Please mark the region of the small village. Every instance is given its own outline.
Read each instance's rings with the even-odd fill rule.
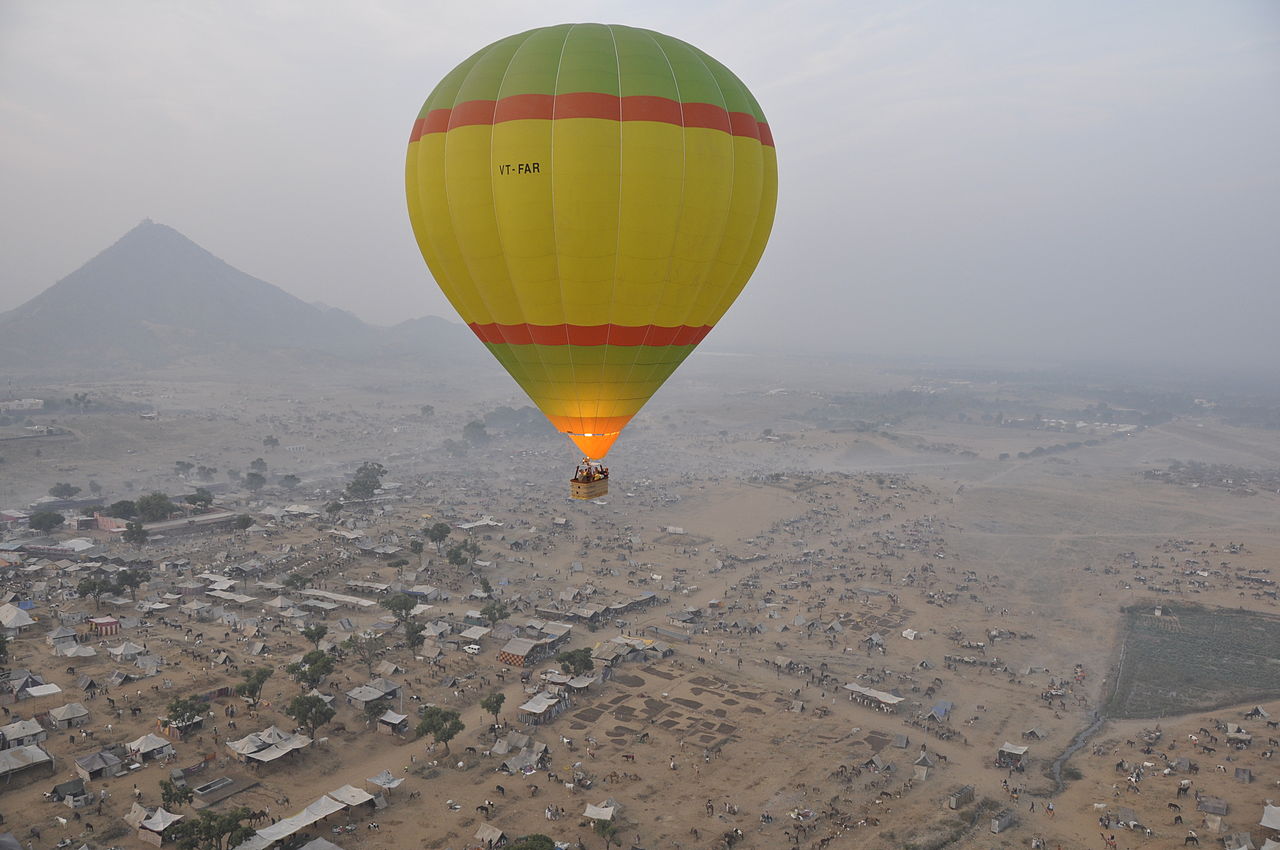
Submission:
[[[1104,648],[1047,640],[1032,598],[961,554],[964,531],[947,517],[952,500],[909,475],[775,474],[707,482],[697,505],[671,498],[688,480],[652,481],[633,498],[548,506],[471,482],[391,484],[380,464],[364,464],[323,504],[199,495],[146,524],[97,510],[65,530],[36,536],[27,526],[52,500],[0,514],[10,534],[0,546],[5,644],[0,814],[18,846],[231,848],[530,847],[733,847],[952,846],[1010,833],[1029,846],[1091,846],[1090,833],[1132,847],[1223,841],[1225,849],[1275,847],[1280,809],[1262,802],[1262,787],[1274,785],[1277,702],[1162,721],[1110,721],[1097,733],[1109,662]],[[1244,544],[1171,540],[1149,554],[1130,552],[1079,569],[1080,595],[1177,603],[1190,595],[1275,604],[1275,587]]]

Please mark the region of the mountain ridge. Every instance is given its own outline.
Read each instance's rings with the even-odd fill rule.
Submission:
[[[0,354],[11,367],[48,371],[84,365],[87,359],[126,371],[162,367],[188,357],[217,358],[222,354],[247,355],[284,351],[353,360],[368,360],[389,355],[427,356],[437,361],[478,362],[483,359],[468,328],[437,317],[411,319],[389,328],[371,326],[345,310],[307,303],[275,285],[238,270],[171,227],[146,219],[90,260],[25,303],[0,315]]]

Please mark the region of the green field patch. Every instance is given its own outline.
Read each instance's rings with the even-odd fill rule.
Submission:
[[[1153,718],[1178,715],[1280,696],[1280,664],[1275,663],[1280,640],[1280,617],[1258,612],[1183,604],[1162,606],[1162,615],[1154,616],[1152,606],[1135,606],[1125,611],[1125,635],[1120,667],[1104,713],[1111,718]]]

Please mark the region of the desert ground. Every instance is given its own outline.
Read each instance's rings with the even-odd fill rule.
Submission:
[[[923,378],[920,371],[707,356],[689,363],[638,418],[612,453],[610,495],[593,504],[566,498],[573,450],[550,430],[493,428],[489,443],[465,445],[463,427],[500,407],[524,405],[506,380],[486,373],[410,379],[397,372],[248,371],[236,381],[190,368],[114,384],[33,386],[21,394],[91,392],[99,404],[32,416],[66,432],[0,442],[0,507],[25,508],[56,482],[97,483],[103,505],[156,490],[178,495],[200,485],[175,471],[176,460],[217,468],[215,505],[253,517],[254,530],[155,539],[135,548],[97,531],[53,535],[88,537],[100,547],[85,558],[140,557],[152,562],[137,599],[159,601],[193,577],[253,561],[264,566],[234,586],[255,602],[222,608],[221,621],[74,596],[78,570],[49,558],[15,557],[3,581],[38,622],[10,640],[8,667],[40,674],[63,692],[9,703],[5,724],[79,700],[91,711],[88,727],[48,733],[55,771],[0,788],[3,827],[32,848],[145,846],[122,819],[136,800],[154,807],[171,768],[204,765],[191,784],[226,775],[249,787],[211,807],[260,811],[259,829],[345,784],[375,791],[365,780],[387,770],[405,782],[387,793],[385,809],[347,808],[298,832],[293,842],[320,836],[348,849],[472,848],[484,822],[513,838],[541,832],[568,846],[662,848],[1106,847],[1181,847],[1191,829],[1206,846],[1244,831],[1261,847],[1263,801],[1279,797],[1275,728],[1245,715],[1257,706],[1280,719],[1274,570],[1280,550],[1280,493],[1219,482],[1179,484],[1156,475],[1174,460],[1262,471],[1280,466],[1280,432],[1229,424],[1209,406],[1126,431],[1104,421],[1073,424],[1070,437],[1036,422],[993,424],[979,410],[1075,410],[1097,401],[1089,390]],[[374,676],[349,650],[319,691],[336,696],[337,715],[310,746],[256,768],[236,760],[224,742],[270,726],[297,728],[282,709],[302,689],[283,668],[309,648],[300,624],[323,623],[334,641],[377,627],[404,692],[386,705],[411,717],[408,733],[382,735],[342,694]],[[234,693],[212,699],[204,730],[175,743],[176,757],[89,786],[100,800],[78,814],[45,798],[53,785],[75,776],[73,759],[154,731],[170,699],[236,685],[255,666],[273,669],[255,714]],[[574,694],[558,718],[535,726],[518,709],[558,665],[549,658],[531,666],[528,683],[496,654],[531,619],[572,623],[565,649],[594,648],[618,636],[665,644]],[[264,604],[291,574],[313,587],[380,601],[397,589],[429,584],[448,593],[415,619],[452,628],[412,650],[381,605],[288,618]],[[90,639],[95,658],[55,658],[44,636],[60,622],[107,613],[139,621],[116,636]],[[396,566],[330,531],[402,548],[439,520],[454,526],[444,547],[474,539],[474,563],[452,564],[431,542]],[[161,672],[88,697],[74,682],[125,668],[105,652],[127,638],[165,659]],[[511,610],[471,655],[458,635],[482,579]],[[549,762],[528,776],[501,774],[494,741],[516,730],[547,746]],[[1225,673],[1196,693],[1159,681],[1166,666],[1194,681],[1216,657],[1187,622],[1223,629]],[[363,460],[386,467],[383,498],[324,513]],[[421,704],[457,709],[466,728],[445,746],[411,731]],[[301,483],[252,493],[227,475],[259,459]],[[573,609],[628,600],[651,590],[655,604],[587,619]],[[583,817],[586,805],[616,802],[612,832]],[[1003,744],[1028,747],[1019,770],[995,765]],[[504,693],[497,731],[479,698]],[[1201,799],[1226,801],[1220,822],[1196,810]],[[1231,723],[1253,735],[1240,749],[1225,742]],[[900,698],[889,710],[846,686]],[[844,422],[851,393],[875,397]],[[974,798],[951,810],[946,799],[966,785]],[[1005,809],[1016,817],[996,835],[990,821]],[[903,409],[879,421],[886,397]],[[487,516],[500,525],[456,527]],[[1149,631],[1168,643],[1137,643]]]

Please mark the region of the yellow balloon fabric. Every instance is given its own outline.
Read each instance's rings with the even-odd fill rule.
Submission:
[[[777,187],[776,155],[769,127],[754,97],[728,69],[691,45],[656,32],[617,25],[569,24],[536,29],[495,42],[460,64],[431,92],[413,127],[405,166],[409,217],[429,270],[460,315],[554,425],[591,458],[603,458],[622,429],[724,314],[749,279],[763,252],[774,218]]]

